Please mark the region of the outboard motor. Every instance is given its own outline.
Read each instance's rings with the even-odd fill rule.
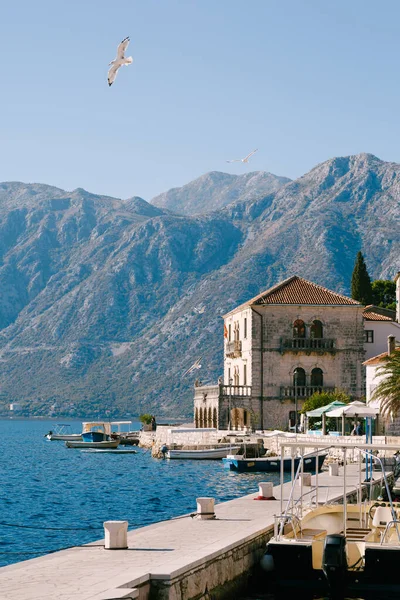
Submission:
[[[322,569],[329,587],[331,598],[338,599],[344,598],[347,569],[346,540],[344,534],[332,534],[326,536],[324,546],[322,560]]]

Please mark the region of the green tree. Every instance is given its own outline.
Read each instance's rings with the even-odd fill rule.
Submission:
[[[359,251],[357,255],[352,275],[351,286],[351,297],[365,305],[372,304],[373,298],[371,282],[362,253]]]
[[[332,392],[316,392],[309,397],[304,403],[301,412],[305,413],[327,405],[335,401],[346,403],[346,404],[350,402],[351,398],[344,391],[336,390]]]
[[[374,280],[372,284],[373,304],[383,308],[387,308],[392,310],[396,310],[396,285],[394,281],[388,280]]]
[[[384,358],[384,364],[377,368],[377,375],[383,376],[381,380],[378,384],[372,396],[372,400],[378,400],[380,403],[380,411],[383,416],[392,416],[394,419],[398,414],[400,410],[400,348]]]
[[[139,419],[141,423],[146,424],[150,424],[152,420],[152,415],[148,413],[146,413],[141,415],[140,415]]]

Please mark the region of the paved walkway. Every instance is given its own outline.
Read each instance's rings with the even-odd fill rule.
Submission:
[[[69,600],[106,600],[120,598],[137,598],[134,587],[151,579],[164,579],[177,576],[202,563],[211,560],[226,551],[271,531],[274,515],[280,512],[280,486],[274,488],[275,501],[253,501],[259,492],[215,506],[216,520],[202,521],[187,516],[134,530],[128,533],[128,550],[104,550],[103,540],[84,546],[61,551],[53,554],[0,568],[0,596],[2,600],[41,600],[46,599]],[[332,477],[327,473],[318,474],[319,501],[335,500],[343,496],[343,477],[341,468],[338,476]],[[347,469],[347,492],[354,492],[358,484],[358,465],[349,465]],[[284,499],[288,499],[291,483],[284,484]],[[296,497],[300,492],[300,486],[296,484]],[[315,475],[311,483],[315,486]]]

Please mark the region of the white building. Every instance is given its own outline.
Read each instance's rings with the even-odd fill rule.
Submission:
[[[363,312],[364,320],[364,346],[366,359],[379,355],[387,350],[387,341],[389,336],[393,335],[396,339],[400,341],[400,323],[396,321],[396,312],[371,305],[366,307]]]
[[[374,392],[378,385],[387,376],[379,371],[379,369],[384,363],[384,359],[389,355],[395,352],[400,352],[400,347],[397,347],[395,336],[391,335],[387,339],[387,350],[379,355],[370,358],[363,363],[366,369],[366,400],[367,404],[374,403],[373,398]],[[380,419],[382,424],[385,428],[385,433],[389,435],[398,435],[400,432],[400,418],[398,417],[391,420],[390,418],[384,419]]]

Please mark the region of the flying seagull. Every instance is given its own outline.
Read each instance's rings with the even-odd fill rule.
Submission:
[[[229,160],[225,161],[229,163],[237,162],[248,163],[251,156],[256,153],[258,149],[256,149],[251,152],[244,158],[240,159]]]
[[[191,373],[197,369],[200,369],[202,365],[200,364],[201,358],[200,356],[190,367],[189,367],[182,376],[183,377],[190,373]]]
[[[205,307],[203,304],[202,306],[198,306],[193,309],[197,314],[203,314],[205,311]]]
[[[130,64],[134,61],[132,57],[125,57],[125,52],[130,42],[130,38],[126,37],[118,46],[117,51],[117,57],[112,61],[108,64],[112,66],[111,67],[108,72],[108,85],[111,86],[115,80],[118,71],[121,66]]]

